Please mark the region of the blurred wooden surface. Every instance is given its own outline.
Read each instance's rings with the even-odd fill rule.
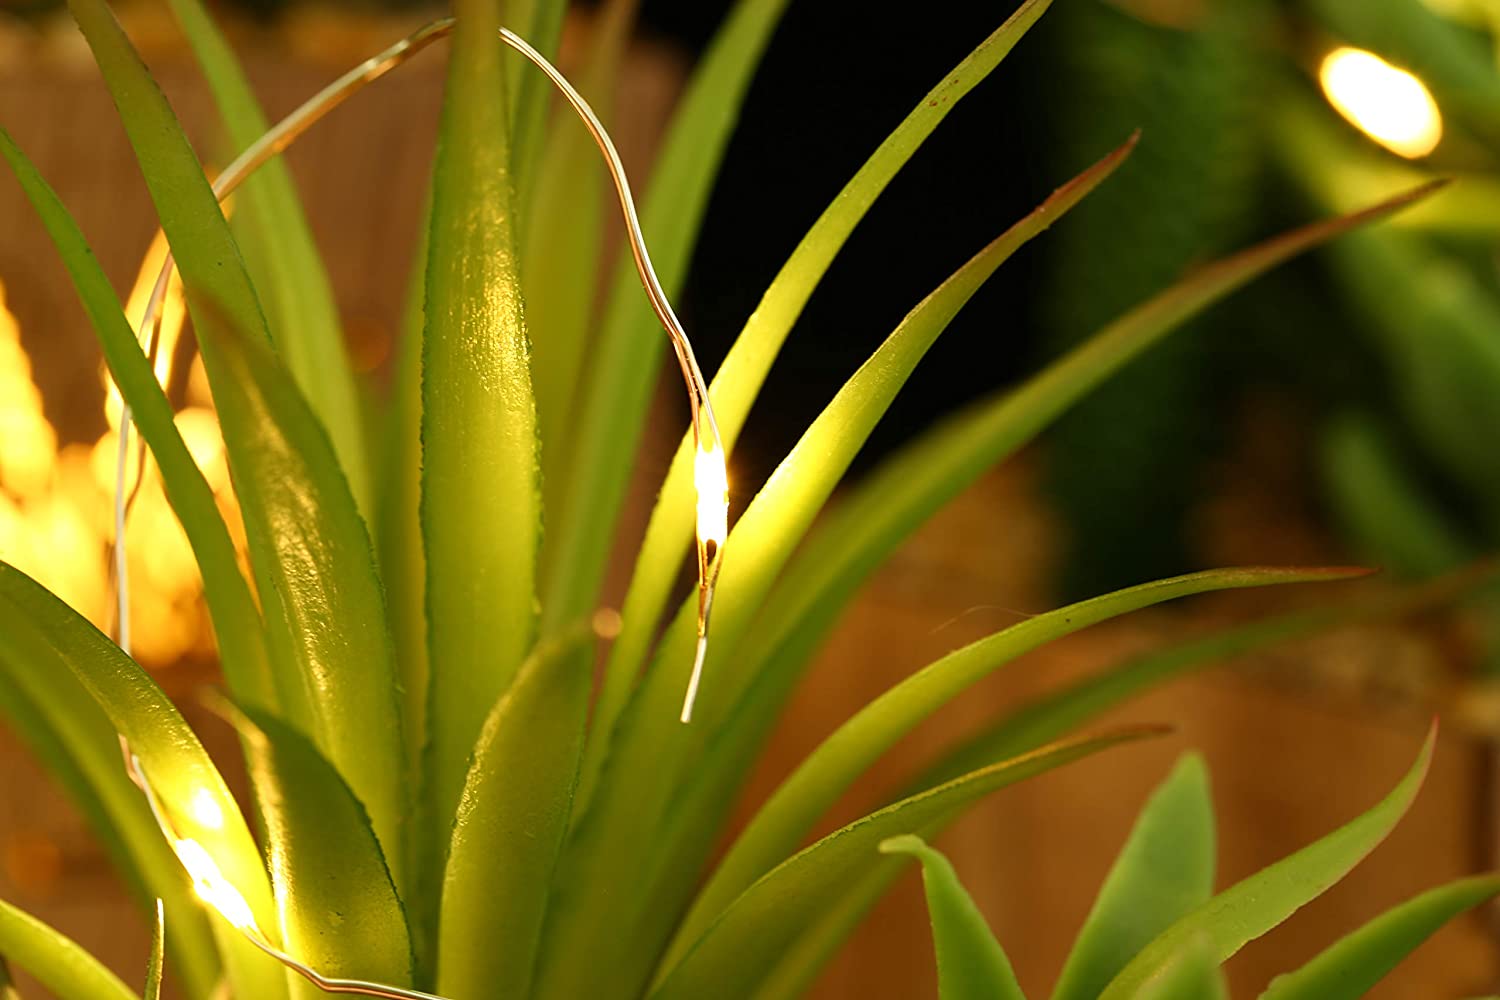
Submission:
[[[1105,719],[1167,721],[1179,728],[1171,738],[1110,753],[999,793],[941,840],[1014,960],[1023,983],[1034,996],[1049,986],[1113,856],[1148,791],[1186,747],[1199,748],[1211,766],[1222,837],[1221,884],[1227,884],[1334,828],[1377,800],[1410,763],[1426,724],[1419,712],[1367,712],[1267,681],[1265,673],[1221,669],[1170,686]],[[1046,610],[1055,531],[1034,494],[1034,465],[1029,455],[988,477],[930,525],[884,569],[838,632],[789,712],[750,794],[755,799],[860,704],[932,658],[1025,614]],[[441,78],[441,56],[427,56],[321,124],[290,156],[349,325],[371,344],[375,366],[401,304],[424,184]],[[77,43],[58,36],[43,76],[24,60],[0,59],[0,117],[73,209],[117,287],[126,289],[153,227],[150,208],[109,101]],[[143,969],[147,934],[71,809],[8,735],[0,731],[0,893],[68,931],[134,983]],[[1474,745],[1445,736],[1426,791],[1388,844],[1335,890],[1229,964],[1237,995],[1247,995],[1382,907],[1481,865],[1475,802],[1480,763]],[[70,439],[89,440],[99,431],[97,351],[61,268],[14,183],[0,182],[0,269],[54,419]],[[1244,614],[1246,602],[1204,601],[1093,629],[1024,658],[924,727],[853,790],[828,825],[855,817],[963,729],[976,725],[1003,706],[1219,616]],[[907,875],[817,986],[818,997],[935,997],[937,993],[919,879]],[[1480,920],[1473,917],[1444,931],[1374,994],[1383,998],[1469,996],[1495,988],[1496,954]],[[1275,517],[1279,492],[1244,484],[1204,518],[1224,563],[1335,560],[1316,537],[1283,531],[1255,551],[1235,551],[1237,516]],[[283,112],[346,65],[401,32],[391,27],[315,59],[248,46],[253,74],[272,112]],[[620,145],[631,163],[640,163],[681,76],[671,60],[644,58],[630,62]],[[1280,663],[1281,674],[1298,666],[1295,656],[1344,655],[1353,647],[1382,657],[1434,658],[1432,645],[1404,630],[1377,626],[1333,646],[1306,646]],[[204,149],[211,114],[192,70],[177,56],[152,60],[174,104]],[[1318,597],[1300,589],[1249,598],[1250,606],[1271,609]],[[174,695],[186,695],[202,676],[189,672],[162,677]],[[210,721],[204,731],[220,745],[224,737]]]

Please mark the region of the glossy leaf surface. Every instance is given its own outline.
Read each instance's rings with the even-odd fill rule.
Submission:
[[[97,629],[24,574],[0,562],[0,638],[5,659],[26,660],[25,636],[32,629],[94,700],[137,757],[177,836],[194,840],[209,854],[224,878],[240,892],[259,925],[275,933],[274,909],[264,867],[257,847],[224,780],[185,721],[156,684]],[[229,972],[237,987],[269,1000],[284,996],[285,982],[281,968],[236,935],[219,938]]]
[[[534,641],[536,611],[535,573],[541,518],[535,415],[513,229],[505,64],[499,6],[487,0],[459,0],[440,126],[429,240],[422,375],[422,528],[425,546],[430,684],[426,786],[432,831],[423,896],[435,896],[450,830],[471,752],[489,710],[511,682]]]
[[[440,928],[438,989],[444,996],[528,996],[555,865],[569,821],[592,679],[591,664],[576,655],[590,634],[578,629],[541,643],[488,716],[475,748],[455,822],[444,883]]]
[[[403,911],[388,866],[364,808],[335,769],[306,737],[276,717],[254,709],[238,710],[220,706],[242,737],[249,772],[267,837],[269,867],[286,949],[325,975],[402,985],[412,983],[411,945]],[[324,995],[309,983],[293,979],[293,995],[311,1000]]]

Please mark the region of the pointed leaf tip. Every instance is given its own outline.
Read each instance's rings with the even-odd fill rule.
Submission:
[[[921,865],[938,968],[939,990],[942,1000],[1025,1000],[1009,959],[946,857],[918,836],[905,835],[886,839],[879,844],[880,853],[905,853],[916,857]]]

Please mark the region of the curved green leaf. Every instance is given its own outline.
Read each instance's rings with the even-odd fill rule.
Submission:
[[[137,1000],[135,994],[116,976],[73,941],[47,925],[4,901],[0,901],[0,952],[30,973],[54,995],[72,1000]],[[6,991],[0,983],[0,992]]]
[[[1296,971],[1277,977],[1261,995],[1262,1000],[1354,1000],[1370,990],[1404,958],[1453,917],[1500,895],[1500,876],[1486,875],[1458,880],[1422,894],[1390,910],[1340,940]]]
[[[443,858],[471,753],[488,711],[511,683],[533,643],[536,616],[535,567],[541,520],[535,415],[513,233],[505,71],[498,5],[488,0],[459,0],[435,166],[427,274],[422,385],[422,527],[425,545],[430,677],[425,826],[431,829],[417,898],[435,905]]]
[[[581,629],[541,643],[489,714],[475,748],[455,823],[444,883],[438,957],[438,992],[449,997],[528,996],[556,861],[568,825],[592,680],[591,664],[577,655],[590,633]]]
[[[247,467],[253,483],[235,475],[267,616],[280,624],[272,638],[293,646],[276,650],[299,667],[297,677],[304,690],[288,702],[305,704],[312,723],[306,730],[366,808],[394,866],[399,862],[408,805],[401,726],[395,695],[395,666],[382,589],[376,573],[370,539],[344,480],[337,473],[330,445],[289,376],[266,344],[243,336],[226,324],[211,324],[200,332],[200,341],[217,355],[222,379],[235,387],[231,398],[220,403],[220,416],[233,411],[240,461],[231,445],[231,469]]]
[[[254,233],[246,248],[257,290],[264,296],[275,345],[305,398],[329,435],[339,462],[362,512],[371,509],[371,478],[357,385],[343,339],[341,324],[331,285],[285,162],[277,156],[260,167],[237,192],[236,225],[248,226]],[[171,0],[171,5],[207,81],[235,154],[258,141],[271,127],[230,47],[199,0]]]
[[[756,679],[714,725],[720,728],[714,752],[720,764],[701,764],[707,781],[736,788],[761,747],[808,659],[867,576],[921,523],[1001,458],[1027,441],[1088,390],[1185,320],[1287,258],[1420,199],[1436,188],[1429,184],[1355,214],[1326,220],[1278,237],[1199,270],[1105,328],[1100,334],[1016,389],[1003,391],[947,420],[893,456],[833,508],[784,571],[735,655],[737,671]],[[1123,697],[1175,667],[1155,665],[1121,678],[1123,688],[1108,686],[1091,693],[1107,699]],[[732,801],[724,797],[704,821],[710,839]],[[998,759],[979,748],[977,760]],[[707,777],[707,767],[725,769]]]
[[[234,484],[241,505],[258,592],[266,616],[283,715],[311,734],[365,804],[384,843],[398,845],[403,817],[400,721],[396,713],[391,647],[368,535],[323,429],[270,349],[259,304],[220,208],[171,110],[103,0],[72,0],[70,5],[114,97],[181,272],[223,430]]]
[[[518,204],[530,205],[531,191],[538,179],[538,162],[546,137],[546,127],[553,94],[551,84],[523,58],[516,54],[507,57],[506,92],[510,100],[511,165],[517,177]],[[568,6],[567,0],[505,0],[503,11],[507,25],[555,64]]]
[[[212,492],[181,437],[168,402],[108,280],[71,215],[7,133],[0,129],[0,148],[55,243],[97,335],[111,373],[133,413],[135,422],[161,469],[164,492],[185,532],[204,581],[204,593],[215,631],[226,682],[246,702],[272,704],[275,696],[260,618],[248,586],[239,569],[235,549]]]
[[[0,625],[11,632],[8,643],[0,644],[0,714],[60,785],[83,816],[134,898],[143,904],[154,897],[165,899],[174,919],[173,956],[177,972],[193,996],[207,996],[221,970],[207,919],[178,861],[160,833],[139,790],[130,782],[122,767],[118,737],[95,702],[46,644],[7,618]]]
[[[1409,807],[1420,788],[1431,761],[1437,730],[1434,722],[1414,765],[1395,788],[1369,811],[1312,844],[1232,886],[1183,917],[1149,943],[1110,983],[1098,1000],[1121,1000],[1137,996],[1142,988],[1162,973],[1181,949],[1196,937],[1207,936],[1214,960],[1221,963],[1237,952],[1243,945],[1270,930],[1342,878],[1387,836]]]
[[[1228,989],[1214,954],[1211,941],[1205,936],[1200,936],[1187,942],[1157,976],[1147,983],[1135,994],[1136,1000],[1228,1000]]]
[[[773,361],[810,296],[855,227],[899,170],[970,90],[988,76],[1050,5],[1051,0],[1029,0],[928,92],[860,168],[805,235],[771,283],[712,381],[711,396],[725,448],[731,450]],[[638,555],[623,611],[624,629],[612,647],[599,700],[597,730],[607,738],[647,655],[688,545],[696,494],[692,479],[693,442],[685,437],[673,460]],[[591,772],[599,763],[586,760],[584,794],[589,795]]]
[[[65,685],[39,679],[39,674],[55,665],[64,667],[106,715],[115,732],[127,740],[178,836],[197,841],[211,856],[226,880],[242,894],[260,927],[274,929],[274,909],[260,853],[220,773],[178,711],[149,677],[92,625],[20,571],[0,561],[0,662],[27,667],[16,675],[19,684],[31,678],[46,686],[35,689],[34,702],[57,698],[55,720],[76,725],[88,737],[70,745],[90,754],[79,761],[102,769],[102,743],[109,744],[83,710],[73,708]],[[232,981],[247,994],[272,1000],[286,995],[282,968],[216,919],[214,929]],[[121,831],[143,840],[163,837],[151,819],[140,819],[140,805],[130,805],[124,783],[99,777],[95,786],[108,801],[120,803],[112,815],[130,818]],[[147,845],[137,855],[154,891],[170,898],[182,888],[171,889],[171,879],[158,866],[164,865],[160,851]]]
[[[1015,389],[1007,389],[960,412],[891,457],[833,509],[781,577],[760,618],[767,627],[755,629],[741,654],[748,674],[785,676],[776,709],[794,684],[798,669],[826,634],[863,581],[918,526],[996,462],[1026,442],[1082,396],[1180,324],[1290,257],[1391,213],[1436,190],[1428,184],[1356,213],[1318,222],[1280,236],[1202,268],[1105,327],[1097,335]]]
[[[147,966],[146,979],[141,1000],[160,1000],[162,975],[164,962],[165,934],[165,914],[162,900],[158,899],[155,904],[152,944]]]
[[[639,285],[639,279],[627,256],[614,269],[596,343],[583,372],[565,482],[569,485],[560,509],[548,509],[542,599],[545,628],[559,628],[589,613],[604,572],[615,525],[667,341]],[[788,0],[739,0],[714,38],[683,95],[659,150],[641,210],[641,225],[659,280],[670,298],[682,287],[701,219],[751,77]],[[595,767],[585,758],[585,777]],[[594,730],[604,732],[603,715]]]
[[[878,847],[883,854],[909,854],[921,862],[937,962],[940,1000],[1026,1000],[1008,958],[945,856],[914,835],[903,835],[883,841]]]
[[[1207,591],[1335,578],[1349,571],[1250,569],[1207,571],[1141,585],[1035,616],[960,649],[916,672],[869,703],[817,747],[775,791],[736,840],[700,894],[679,931],[678,942],[694,940],[705,925],[754,880],[788,854],[847,789],[867,769],[906,734],[969,687],[1022,654],[1081,628],[1161,602]]]
[[[1206,768],[1198,754],[1185,754],[1167,779],[1153,792],[1110,872],[1071,951],[1053,993],[1053,1000],[1093,1000],[1142,948],[1181,917],[1209,900],[1213,892],[1216,854],[1215,824]]]
[[[661,725],[676,715],[697,635],[691,617],[697,606],[686,607],[663,643],[663,664],[644,681],[621,726],[613,773],[620,779],[600,792],[597,806],[580,827],[576,856],[581,862],[564,870],[570,887],[582,899],[583,889],[609,870],[636,870],[643,856],[651,856],[666,805],[687,763],[699,758],[732,687],[744,678],[712,674],[728,662],[722,651],[737,649],[749,618],[817,512],[922,357],[968,300],[1007,258],[1100,183],[1128,155],[1133,139],[1104,158],[979,252],[916,307],[839,392],[803,436],[732,530],[728,542],[739,554],[727,563],[716,604],[713,641],[708,661],[710,681],[702,696],[704,723],[691,727]],[[606,906],[590,905],[586,919],[571,922],[567,932],[574,948],[600,937],[611,922],[630,928],[629,934],[616,936],[620,952],[644,974],[644,961],[661,947],[654,937],[670,932],[658,914],[675,911],[698,865],[673,859],[681,876],[666,897],[620,898],[613,905],[632,908],[628,914]],[[757,870],[746,872],[718,902],[720,906],[794,847],[800,830]],[[679,932],[680,942],[692,941],[703,923],[693,921]],[[716,908],[699,913],[704,920],[715,915]],[[618,963],[602,964],[619,976]],[[574,994],[588,990],[575,984]]]
[[[869,872],[901,864],[897,859],[880,857],[877,845],[904,832],[928,835],[985,794],[1120,743],[1162,733],[1161,729],[1136,727],[1063,742],[1014,760],[998,763],[875,812],[818,841],[763,876],[714,921],[675,967],[665,970],[651,1000],[673,1000],[724,995],[751,995],[782,953],[796,941],[803,928],[832,907]]]
[[[239,731],[267,842],[269,867],[285,949],[325,975],[401,985],[412,983],[411,945],[402,907],[381,848],[365,810],[345,781],[304,735],[267,712],[220,703],[216,707]],[[293,979],[293,996],[314,1000],[325,995],[310,983]]]
[[[1020,706],[950,751],[909,786],[912,790],[950,779],[988,761],[1012,756],[1054,740],[1138,694],[1174,678],[1274,644],[1360,621],[1388,621],[1448,605],[1493,586],[1500,566],[1492,562],[1479,562],[1400,593],[1269,618],[1133,657],[1064,688]]]

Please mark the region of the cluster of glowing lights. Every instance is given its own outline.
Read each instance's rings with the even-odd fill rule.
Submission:
[[[103,374],[105,430],[95,442],[63,442],[45,414],[28,356],[22,348],[19,323],[6,305],[4,286],[0,283],[0,558],[29,574],[104,631],[113,627],[116,611],[111,595],[109,549],[115,537],[112,510],[121,407],[118,392]],[[149,665],[166,666],[191,656],[213,656],[212,630],[201,599],[202,581],[187,539],[165,497],[158,471],[147,461],[139,483],[125,544],[135,596],[130,612],[136,657]],[[222,439],[201,366],[195,359],[186,379],[186,404],[174,418],[181,435],[216,496],[229,528],[243,549],[238,506],[231,489]],[[183,317],[180,289],[167,297],[156,373],[165,386],[171,383]],[[140,314],[166,248],[153,246],[130,298],[131,316]],[[132,437],[128,487],[135,490],[140,455],[138,437]]]
[[[1392,65],[1373,53],[1350,47],[1341,47],[1329,53],[1320,65],[1319,78],[1327,100],[1352,124],[1374,140],[1398,155],[1414,159],[1429,155],[1441,141],[1443,130],[1442,119],[1435,100],[1421,80],[1411,73]]]

